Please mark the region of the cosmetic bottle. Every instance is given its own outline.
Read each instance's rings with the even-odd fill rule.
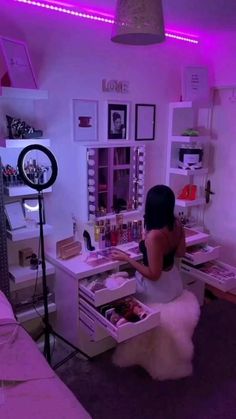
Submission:
[[[111,245],[111,233],[110,224],[110,220],[106,220],[105,227],[105,247],[110,247]]]
[[[138,239],[138,221],[136,220],[133,221],[132,232],[132,236],[134,241],[137,241]]]
[[[94,238],[95,242],[99,242],[100,232],[100,228],[99,223],[100,222],[96,221],[94,227]]]
[[[128,233],[127,224],[123,224],[122,227],[122,243],[127,243],[128,241]]]
[[[132,235],[132,222],[128,222],[127,227],[128,241],[129,242],[131,242],[133,240]]]
[[[142,220],[140,220],[138,221],[137,230],[137,239],[140,240],[142,239],[142,228],[143,230],[142,225]]]
[[[99,243],[99,249],[105,249],[105,231],[104,227],[102,227],[100,228]]]
[[[111,239],[110,237],[111,246],[116,246],[118,244],[118,240],[116,239],[118,239],[117,230],[115,225],[114,224],[111,228],[111,235],[110,233]]]

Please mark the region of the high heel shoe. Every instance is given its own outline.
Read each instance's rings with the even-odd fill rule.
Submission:
[[[38,129],[36,129],[26,123],[26,122],[16,118],[6,115],[7,123],[8,135],[9,139],[31,139],[38,138],[42,137],[43,133],[43,131]]]
[[[196,199],[197,191],[197,187],[196,185],[192,185],[188,184],[189,185],[185,185],[183,189],[181,191],[177,198],[179,199],[188,200],[194,200]]]
[[[87,230],[84,230],[83,235],[84,241],[85,239],[86,246],[89,251],[91,251],[95,250],[95,249],[94,245],[93,247],[91,243],[91,239],[90,235]]]

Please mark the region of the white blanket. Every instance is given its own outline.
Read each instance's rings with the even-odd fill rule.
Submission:
[[[113,361],[117,366],[124,367],[135,365],[140,365],[155,379],[163,380],[168,379],[174,379],[189,376],[192,372],[192,360],[194,350],[192,340],[192,336],[200,315],[200,308],[197,299],[191,292],[184,290],[181,296],[169,303],[156,304],[152,304],[151,308],[161,310],[161,325],[151,330],[118,345],[113,356]]]

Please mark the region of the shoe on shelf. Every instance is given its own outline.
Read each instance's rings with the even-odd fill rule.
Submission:
[[[185,185],[183,189],[181,191],[177,198],[179,199],[188,200],[195,200],[197,196],[197,187],[196,185],[192,185],[188,184],[189,185]]]
[[[43,131],[38,129],[36,129],[29,125],[24,121],[20,120],[22,119],[12,117],[8,115],[6,115],[7,122],[8,136],[9,139],[33,139],[42,137],[43,133]]]

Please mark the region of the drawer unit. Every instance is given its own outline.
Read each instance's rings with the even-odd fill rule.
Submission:
[[[184,227],[184,230],[186,242],[186,246],[192,246],[197,244],[206,243],[209,239],[209,234],[196,230],[190,228]]]
[[[121,298],[136,293],[136,281],[135,277],[129,278],[127,277],[123,283],[119,285],[115,288],[104,288],[98,289],[94,291],[88,288],[88,280],[81,280],[79,283],[79,292],[80,296],[90,302],[93,306],[97,307]],[[92,283],[96,281],[95,279],[91,279]],[[99,283],[99,278],[98,281]]]
[[[80,308],[79,315],[79,323],[80,327],[82,327],[89,336],[91,341],[99,341],[109,336],[110,336],[104,328],[99,325],[97,321],[93,319],[81,309]]]
[[[236,288],[236,269],[231,266],[219,261],[212,261],[196,266],[194,266],[186,262],[182,261],[180,264],[180,270],[213,286],[225,292],[229,291],[234,288]]]
[[[202,306],[204,302],[205,283],[202,281],[183,272],[181,276],[183,281],[184,290],[185,289],[193,293],[196,297],[198,301],[200,306]]]
[[[131,338],[155,327],[160,324],[160,312],[151,309],[140,302],[136,299],[134,299],[142,308],[147,314],[147,316],[141,320],[135,323],[129,322],[117,326],[113,324],[106,318],[95,308],[93,307],[87,302],[81,298],[79,300],[79,317],[81,312],[82,312],[99,324],[104,330],[118,342],[121,342]]]
[[[220,246],[217,246],[213,247],[208,245],[200,244],[202,245],[197,245],[189,247],[187,247],[187,250],[184,257],[183,256],[183,261],[186,261],[191,263],[191,265],[198,265],[218,258],[219,256],[220,250]]]

